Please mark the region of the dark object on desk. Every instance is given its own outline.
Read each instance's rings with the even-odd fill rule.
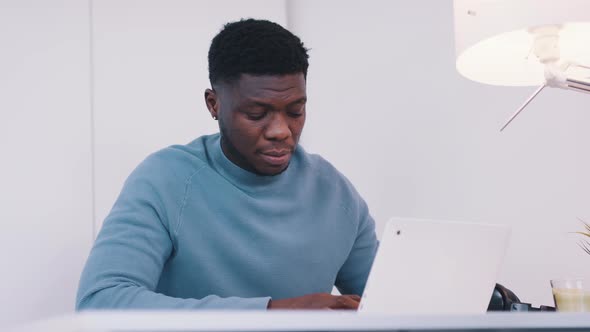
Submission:
[[[550,306],[545,306],[543,305],[538,308],[533,307],[530,303],[525,303],[521,302],[519,298],[510,290],[500,284],[496,284],[495,288],[493,292],[491,300],[488,307],[487,311],[516,311],[520,312],[533,311],[555,311],[555,308]]]

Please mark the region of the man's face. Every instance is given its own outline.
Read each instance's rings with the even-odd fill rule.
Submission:
[[[205,95],[206,102],[211,115],[218,118],[221,135],[221,144],[225,155],[234,163],[244,169],[262,175],[277,175],[286,169],[299,139],[305,122],[306,88],[306,82],[303,73],[278,76],[257,76],[242,74],[239,80],[230,84],[223,83],[214,86],[214,90],[206,90]]]

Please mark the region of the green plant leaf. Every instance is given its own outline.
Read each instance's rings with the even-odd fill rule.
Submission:
[[[585,231],[583,231],[573,232],[573,233],[585,236],[586,237],[590,237],[590,224],[578,217],[577,219],[584,225]],[[586,241],[581,241],[577,243],[586,253],[590,255],[590,242]]]
[[[587,231],[590,232],[590,224],[585,221],[582,219],[578,217],[577,219],[582,223]]]
[[[586,253],[590,255],[590,244],[588,242],[584,243],[580,242],[582,243],[578,243],[578,244]]]

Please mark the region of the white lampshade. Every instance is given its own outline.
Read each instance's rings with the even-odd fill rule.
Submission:
[[[545,83],[546,79],[544,72],[545,67],[533,51],[534,36],[531,32],[532,28],[548,25],[558,28],[558,61],[590,66],[590,0],[454,0],[454,11],[456,54],[457,58],[456,63],[457,70],[465,77],[478,82],[495,85],[518,86],[540,85]],[[587,69],[571,67],[567,76],[576,78],[578,74],[587,79],[588,73]]]

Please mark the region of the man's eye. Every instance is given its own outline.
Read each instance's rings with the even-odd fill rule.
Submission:
[[[288,115],[293,118],[298,118],[302,116],[303,114],[304,113],[294,112],[289,112]]]
[[[247,115],[248,119],[253,120],[260,120],[265,117],[266,113],[267,112],[263,112],[261,113],[247,113]]]

